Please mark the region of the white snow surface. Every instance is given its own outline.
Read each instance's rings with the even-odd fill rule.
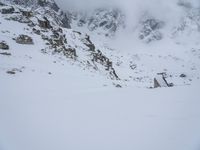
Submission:
[[[94,150],[120,150],[124,149],[129,150],[135,149],[140,150],[144,150],[148,149],[153,150],[198,150],[200,147],[200,109],[199,111],[200,102],[199,83],[187,87],[165,88],[153,90],[134,88],[115,89],[111,87],[101,88],[91,80],[79,77],[76,81],[72,77],[72,73],[60,73],[52,77],[44,74],[28,73],[14,77],[2,75],[0,80],[1,84],[0,117],[0,146],[2,150],[36,150],[53,150],[57,149],[62,150],[68,149],[69,150]],[[87,82],[87,86],[82,85]]]

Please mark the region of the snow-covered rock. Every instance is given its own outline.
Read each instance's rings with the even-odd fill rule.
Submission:
[[[125,16],[120,9],[110,8],[98,8],[100,9],[95,9],[91,11],[87,12],[80,12],[75,14],[77,15],[74,15],[73,23],[75,27],[77,26],[81,28],[85,27],[86,28],[90,31],[97,34],[107,36],[107,37],[114,36],[117,31],[121,29],[125,28]]]

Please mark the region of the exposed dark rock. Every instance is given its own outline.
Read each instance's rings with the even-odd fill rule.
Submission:
[[[181,74],[180,77],[182,78],[186,78],[188,76],[184,74]]]
[[[120,84],[116,84],[115,87],[119,88],[123,88],[122,87]]]
[[[116,79],[119,80],[119,78],[117,74],[116,73],[115,68],[114,70],[112,61],[108,60],[110,59],[108,58],[104,55],[102,53],[99,49],[97,52],[93,52],[92,55],[93,58],[92,59],[93,62],[95,62],[99,63],[104,66],[105,66],[107,71],[109,71],[112,79]]]
[[[119,76],[117,75],[115,69],[112,67],[110,71],[111,78],[113,79],[120,80]]]
[[[10,14],[14,13],[15,9],[13,7],[7,6],[1,9],[1,11],[2,14]]]
[[[13,75],[17,73],[14,71],[8,71],[5,73]]]
[[[62,11],[61,12],[60,17],[62,24],[61,26],[65,28],[69,28],[70,30],[71,26],[70,24],[71,24],[70,16],[65,13]]]
[[[139,38],[146,41],[148,43],[152,41],[159,40],[161,40],[163,36],[161,32],[158,30],[160,29],[164,26],[164,22],[160,21],[161,20],[151,19],[146,19],[146,20],[141,22],[142,28],[139,35]]]
[[[3,52],[1,53],[0,54],[0,55],[11,56],[11,53]]]
[[[35,34],[40,35],[41,34],[40,30],[38,30],[34,28],[32,29]]]
[[[125,16],[120,9],[106,8],[96,9],[90,14],[86,13],[79,13],[76,18],[78,22],[77,21],[77,25],[81,27],[81,26],[85,25],[90,31],[94,31],[100,29],[105,32],[103,34],[106,36],[113,36],[118,29],[126,27],[125,26]]]
[[[87,35],[86,38],[87,43],[84,43],[88,48],[89,46],[89,50],[94,52],[95,50],[95,45],[91,42],[90,38],[91,37]]]
[[[33,16],[33,12],[31,11],[20,10],[22,13],[22,15],[28,18],[32,17]]]
[[[43,40],[49,40],[48,36],[42,34],[41,36]]]
[[[22,67],[21,69],[15,68],[11,70],[9,70],[5,73],[13,75],[17,73],[18,72],[22,72],[22,70],[20,70],[25,68],[26,67]]]
[[[188,8],[192,8],[192,6],[191,2],[183,0],[179,0],[177,4],[182,7]]]
[[[49,21],[45,16],[43,19],[43,20],[38,19],[39,26],[42,28],[48,29],[52,28],[52,27]]]
[[[36,26],[33,22],[29,22],[28,25],[29,27],[33,27]]]
[[[76,56],[77,58],[76,50],[72,48],[64,48],[63,54],[67,57],[69,58],[76,59]]]
[[[4,6],[6,5],[1,2],[0,3],[0,6]]]
[[[45,0],[37,0],[38,5],[39,5],[43,7],[47,4],[47,1]]]
[[[135,70],[137,67],[137,65],[135,64],[130,64],[130,68],[133,70]]]
[[[78,23],[78,26],[81,27],[85,24],[86,24],[86,20],[84,19],[80,19]]]
[[[65,44],[67,44],[67,40],[65,36],[65,35],[62,34],[62,30],[60,29],[56,30],[51,31],[53,32],[53,36],[52,34],[51,37],[47,39],[47,40],[52,47],[52,48],[56,49],[56,51],[62,51],[57,49],[61,48],[59,47],[65,47]]]
[[[20,36],[15,39],[16,43],[21,44],[34,44],[33,41],[34,40],[30,37],[26,35],[18,35]]]
[[[58,6],[54,1],[53,3],[46,1],[48,0],[37,0],[38,5],[44,7],[48,6],[55,11],[58,12],[60,8]]]
[[[5,19],[9,20],[17,21],[21,23],[26,23],[27,24],[31,23],[31,20],[26,17],[25,17],[21,15],[12,15],[14,16],[9,16],[11,17]]]
[[[5,41],[1,41],[3,42],[0,42],[0,49],[7,50],[9,50],[9,46],[8,45]]]

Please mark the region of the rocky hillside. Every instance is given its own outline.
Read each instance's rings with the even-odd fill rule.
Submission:
[[[39,12],[42,13],[44,14],[42,15],[48,15],[50,12],[50,14],[57,22],[60,26],[67,28],[71,28],[70,23],[71,23],[69,13],[65,12],[62,11],[55,2],[54,0],[5,0],[4,3],[6,3],[19,6],[19,7],[28,8],[29,10],[33,10],[42,8],[43,9]]]
[[[1,17],[1,41],[2,49],[6,49],[4,47],[5,45],[9,47],[9,43],[7,40],[3,40],[5,36],[9,36],[11,40],[15,40],[16,44],[31,45],[35,45],[36,48],[38,44],[34,38],[35,37],[39,38],[44,45],[40,49],[42,53],[55,54],[59,54],[66,57],[66,61],[70,60],[78,65],[82,68],[86,68],[92,71],[100,71],[111,79],[114,80],[120,80],[117,74],[115,71],[114,66],[111,60],[91,41],[90,36],[87,35],[71,29],[64,28],[62,24],[62,18],[59,17],[60,14],[55,10],[50,7],[43,7],[43,5],[34,10],[22,8],[23,4],[19,7],[14,5],[11,1],[11,4],[7,4],[1,3],[0,7]],[[19,32],[13,30],[7,29],[6,24],[7,22],[11,23],[14,28],[16,23],[20,23],[23,31]],[[2,55],[12,55],[9,53],[2,53]],[[47,3],[47,6],[52,6]],[[33,4],[34,7],[38,5]]]

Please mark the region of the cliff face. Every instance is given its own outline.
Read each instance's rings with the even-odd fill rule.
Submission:
[[[121,10],[120,9],[110,8],[98,8],[100,9],[95,9],[90,12],[86,12],[74,13],[77,15],[74,15],[73,20],[75,27],[77,26],[80,28],[85,28],[89,30],[89,31],[97,34],[102,35],[109,37],[110,37],[114,36],[117,31],[121,29],[125,28],[125,16]]]

